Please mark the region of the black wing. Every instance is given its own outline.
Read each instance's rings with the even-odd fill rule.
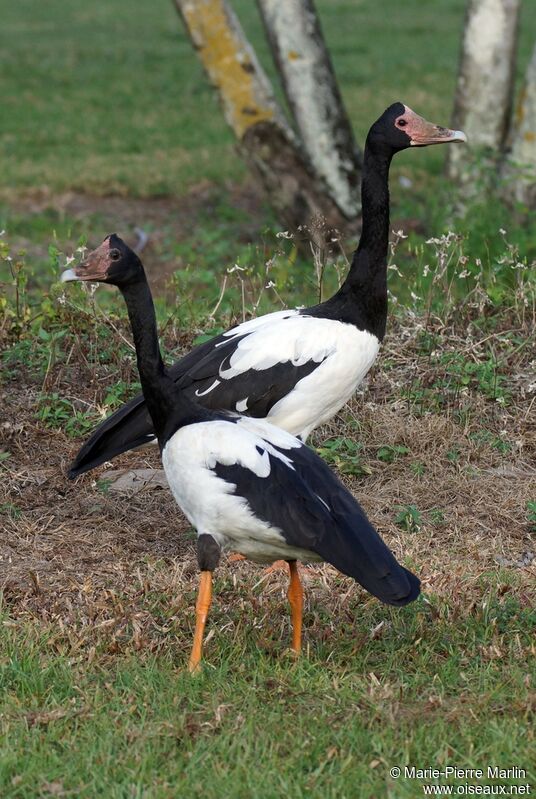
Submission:
[[[265,418],[275,403],[288,394],[299,381],[318,367],[321,361],[311,360],[297,367],[287,360],[265,369],[250,369],[225,379],[219,379],[220,369],[226,368],[238,345],[250,332],[240,335],[227,336],[222,334],[197,347],[168,369],[170,375],[189,397],[207,408],[235,410],[237,402],[247,399],[247,406],[239,409],[251,417]],[[126,451],[148,443],[154,439],[153,426],[142,395],[140,394],[112,414],[99,425],[78,453],[68,473],[71,479]]]
[[[265,418],[275,403],[288,394],[300,380],[316,369],[322,361],[311,360],[297,366],[288,361],[280,362],[266,369],[251,369],[239,373],[231,377],[219,379],[220,369],[226,369],[238,343],[238,339],[233,339],[199,361],[180,378],[176,382],[190,398],[211,409],[239,410],[249,416],[257,418]],[[236,409],[236,403],[247,399],[247,404],[245,408]]]
[[[420,592],[420,580],[398,562],[369,521],[360,505],[320,458],[305,446],[289,450],[278,450],[292,460],[293,469],[276,456],[269,453],[271,472],[266,478],[258,477],[244,466],[216,464],[215,471],[220,477],[236,486],[235,493],[246,499],[255,515],[281,530],[289,546],[312,550],[340,571],[352,577],[371,593],[387,604],[401,606],[415,600]]]
[[[140,393],[104,420],[95,430],[79,451],[69,470],[68,475],[71,479],[86,472],[124,452],[152,441],[155,437],[152,422],[146,407],[143,395]],[[168,371],[176,382],[200,360],[213,350],[217,344],[226,340],[222,334],[197,346],[172,366]]]

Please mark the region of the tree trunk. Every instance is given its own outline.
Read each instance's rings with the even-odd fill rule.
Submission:
[[[282,79],[284,90],[306,152],[317,174],[322,177],[343,214],[349,219],[356,219],[360,204],[359,188],[361,158],[342,99],[314,5],[313,0],[257,0],[275,61]]]
[[[282,223],[292,231],[306,225],[312,231],[319,230],[318,219],[324,217],[329,228],[344,229],[348,222],[328,193],[323,181],[314,173],[276,102],[269,82],[233,11],[225,0],[174,0],[201,61],[210,80],[217,90],[223,105],[226,120],[236,135],[241,152],[252,169],[259,176],[270,201]],[[327,234],[324,230],[320,235],[323,240]]]
[[[479,159],[486,154],[494,156],[504,148],[511,112],[519,14],[520,0],[468,0],[452,127],[464,130],[468,138],[469,148],[449,148],[447,166],[449,175],[466,183],[471,180]]]
[[[511,143],[511,149],[505,162],[503,174],[506,181],[506,191],[508,195],[532,208],[536,208],[536,44],[527,70],[524,84],[516,111]]]

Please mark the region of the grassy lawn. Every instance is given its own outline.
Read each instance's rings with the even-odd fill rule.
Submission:
[[[95,422],[135,390],[136,375],[124,316],[113,315],[106,297],[98,313],[90,296],[73,296],[68,303],[46,307],[38,332],[23,323],[20,335],[14,305],[5,306],[1,326],[13,330],[2,352],[3,449],[0,464],[1,569],[4,595],[0,662],[1,706],[0,795],[19,799],[56,795],[129,797],[224,796],[251,797],[417,797],[426,781],[388,776],[391,767],[530,768],[534,739],[534,679],[536,483],[531,422],[533,335],[513,307],[489,318],[451,317],[392,318],[381,361],[366,389],[333,422],[315,433],[312,442],[352,489],[399,558],[422,577],[424,596],[402,612],[383,606],[329,566],[309,567],[303,574],[306,591],[305,656],[295,664],[286,652],[290,637],[284,573],[266,575],[255,565],[223,563],[217,571],[203,673],[193,679],[185,672],[193,628],[197,573],[192,533],[167,490],[146,490],[127,495],[115,491],[105,467],[69,485],[64,469]],[[189,348],[193,331],[178,332],[159,306],[167,351]],[[115,468],[159,467],[158,454],[130,453],[113,462]],[[531,772],[525,780],[500,780],[496,786],[533,781]]]
[[[212,626],[217,632],[208,647],[209,666],[194,680],[184,670],[192,615],[183,608],[194,601],[191,589],[176,599],[147,587],[143,612],[132,613],[132,596],[107,598],[108,610],[125,613],[123,630],[104,641],[97,631],[84,631],[81,643],[73,623],[32,626],[18,621],[5,629],[2,671],[4,745],[0,779],[2,796],[25,797],[59,795],[126,797],[281,797],[415,797],[423,794],[419,780],[391,779],[388,772],[393,765],[442,766],[454,763],[463,768],[517,764],[528,769],[535,740],[530,711],[531,647],[535,615],[511,584],[502,586],[506,596],[478,601],[468,614],[464,600],[421,602],[404,613],[391,612],[355,594],[327,607],[315,602],[306,616],[310,654],[296,665],[281,650],[290,633],[285,625],[280,639],[284,603],[279,593],[263,600],[261,589],[234,588],[228,569],[226,578],[218,577]],[[331,581],[330,588],[348,593],[347,581]],[[138,623],[137,647],[132,643],[132,629]],[[535,780],[530,770],[525,783]]]
[[[113,293],[55,286],[59,265],[82,241],[94,245],[113,228],[133,240],[136,226],[150,235],[143,256],[155,291],[160,328],[169,357],[184,353],[196,338],[246,315],[314,301],[319,291],[311,264],[299,256],[293,242],[277,238],[278,224],[245,170],[171,3],[114,2],[94,4],[25,0],[2,9],[0,64],[3,78],[0,138],[0,242],[0,585],[2,589],[0,656],[0,796],[10,799],[56,796],[161,799],[180,797],[407,799],[423,795],[423,781],[389,776],[391,767],[529,768],[534,747],[536,508],[534,384],[536,233],[525,208],[508,208],[494,195],[462,204],[442,175],[443,148],[403,153],[392,169],[392,227],[409,235],[396,241],[389,276],[392,312],[382,354],[363,391],[310,441],[353,490],[395,553],[423,579],[423,598],[401,612],[386,608],[327,565],[306,569],[305,656],[295,664],[288,655],[289,629],[284,573],[265,574],[252,564],[223,564],[217,572],[204,671],[193,680],[185,671],[193,627],[197,572],[192,532],[166,489],[119,494],[104,467],[69,484],[64,471],[94,424],[139,389],[124,311]],[[465,3],[460,0],[387,2],[318,0],[318,7],[358,142],[385,106],[398,98],[440,124],[449,120]],[[255,4],[235,0],[237,11],[271,75]],[[526,2],[521,28],[519,74],[521,78],[536,31]],[[113,468],[160,467],[157,453],[137,452],[114,460]],[[342,261],[326,271],[324,292],[334,290]],[[535,782],[533,771],[524,779],[499,780],[504,785]]]
[[[32,0],[9,4],[3,11],[0,47],[3,84],[0,144],[2,155],[2,186],[11,190],[47,188],[53,192],[70,190],[147,196],[182,194],[186,187],[204,180],[219,182],[243,178],[243,169],[217,104],[182,28],[182,24],[169,0],[160,0],[156,5],[122,0],[86,6],[55,0],[45,4]],[[399,98],[430,118],[446,124],[450,116],[465,3],[461,0],[420,0],[348,3],[341,0],[319,0],[318,7],[349,114],[360,144],[370,125],[387,105]],[[233,4],[269,72],[273,74],[255,3],[239,0]],[[527,5],[521,27],[519,77],[524,71],[536,32]],[[419,158],[419,168],[408,155],[403,163],[409,168],[439,171],[445,154],[433,147]]]

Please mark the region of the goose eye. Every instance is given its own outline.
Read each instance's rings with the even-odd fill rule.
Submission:
[[[407,125],[407,121],[404,119],[399,119],[397,124],[401,127],[405,127]]]
[[[120,252],[116,249],[112,249],[109,254],[109,256],[111,260],[115,261],[119,260],[120,256]]]

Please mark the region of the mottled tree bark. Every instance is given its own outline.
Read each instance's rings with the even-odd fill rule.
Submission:
[[[448,149],[448,175],[462,181],[471,179],[474,173],[472,168],[482,153],[497,154],[504,148],[511,114],[520,0],[469,0],[467,9],[452,126],[456,129],[462,129],[467,134],[469,147]]]
[[[505,186],[507,194],[517,200],[526,204],[532,209],[536,208],[536,44],[527,70],[524,84],[516,110],[511,139],[511,148],[504,165],[503,175],[505,179]]]
[[[312,230],[318,229],[317,218],[326,218],[329,227],[343,230],[348,221],[330,195],[322,178],[315,174],[292,130],[288,125],[274,98],[270,84],[227,0],[173,0],[183,19],[194,46],[210,80],[217,90],[223,105],[225,117],[236,136],[241,151],[249,165],[260,178],[270,201],[284,226],[294,230],[304,225]]]
[[[317,174],[323,178],[342,213],[350,219],[356,217],[359,209],[360,155],[341,96],[315,8],[312,0],[257,0],[275,61],[283,83],[284,90],[305,150]]]

